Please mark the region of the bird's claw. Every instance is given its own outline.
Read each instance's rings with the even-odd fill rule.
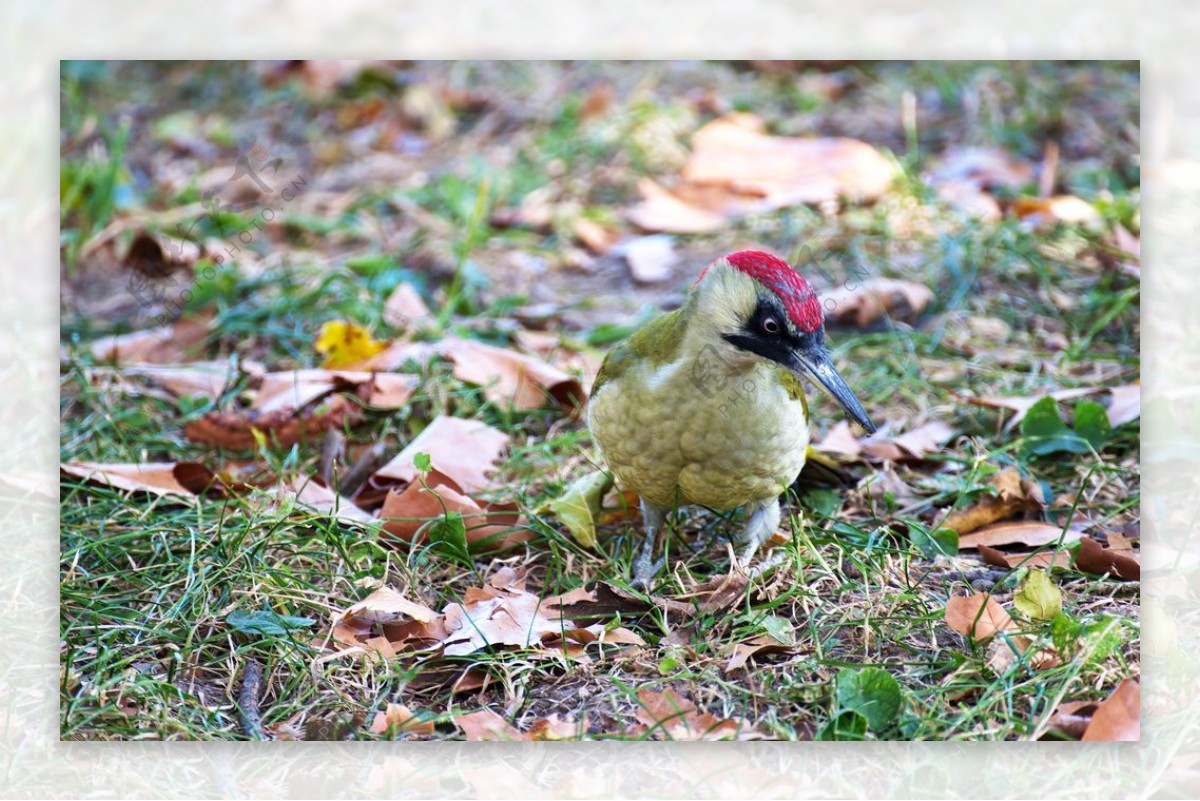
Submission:
[[[666,561],[665,555],[652,562],[647,554],[642,553],[635,560],[633,564],[632,583],[634,587],[648,592],[654,577],[664,566]]]

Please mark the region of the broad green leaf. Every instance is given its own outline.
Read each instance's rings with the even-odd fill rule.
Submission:
[[[428,531],[430,541],[438,551],[466,565],[472,564],[463,516],[459,512],[449,511],[445,515],[432,521]]]
[[[269,610],[261,610],[250,612],[238,610],[228,615],[225,622],[236,631],[247,634],[252,634],[264,636],[285,636],[291,631],[312,626],[316,621],[311,618],[285,615],[281,615]]]
[[[1105,408],[1094,402],[1085,400],[1080,402],[1075,408],[1075,416],[1074,423],[1077,434],[1082,437],[1098,452],[1110,438],[1112,431]]]
[[[929,531],[910,523],[910,542],[927,558],[932,559],[940,555],[952,556],[958,554],[958,533],[950,528],[941,528]]]
[[[1021,422],[1020,428],[1023,439],[1021,445],[1022,452],[1028,455],[1045,455],[1057,452],[1090,453],[1089,443],[1069,428],[1062,420],[1055,400],[1048,396],[1039,400],[1031,407]]]
[[[790,645],[795,642],[794,630],[795,632],[794,624],[786,618],[775,615],[766,615],[761,622],[763,628],[766,633],[774,639],[783,644]]]
[[[1029,571],[1013,599],[1014,605],[1026,618],[1043,621],[1050,621],[1062,612],[1062,593],[1044,570],[1034,569]]]
[[[611,477],[603,471],[596,471],[588,474],[572,482],[563,493],[549,504],[549,508],[563,523],[575,539],[585,547],[596,548],[596,522],[600,515],[602,498],[613,484]]]
[[[819,516],[825,518],[833,517],[840,510],[842,503],[841,495],[834,490],[826,488],[810,487],[804,490],[800,500],[803,505],[814,512]]]
[[[422,473],[426,473],[430,471],[432,467],[431,462],[431,458],[428,453],[418,452],[413,456],[413,463],[416,469]]]
[[[838,709],[857,712],[865,718],[871,730],[880,730],[896,719],[901,703],[901,693],[899,684],[888,672],[879,668],[869,667],[857,670],[847,669],[840,671],[835,680],[835,692]]]
[[[869,724],[867,718],[857,712],[850,710],[838,712],[817,734],[817,741],[860,741],[865,739]]]

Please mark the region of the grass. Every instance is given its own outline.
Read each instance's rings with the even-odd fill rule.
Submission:
[[[1066,188],[1102,186],[1107,218],[1133,225],[1137,206],[1136,145],[1121,137],[1082,144],[1069,127],[1081,116],[1137,119],[1135,72],[1131,98],[1094,88],[1131,87],[1130,71],[1115,66],[849,65],[851,87],[837,103],[780,78],[707,64],[730,97],[782,127],[807,118],[822,132],[857,135],[851,111],[873,120],[908,87],[940,97],[913,137],[896,120],[872,139],[904,155],[910,178],[880,203],[827,217],[805,207],[744,219],[721,233],[680,239],[692,267],[739,242],[755,241],[785,253],[816,233],[829,234],[822,262],[925,283],[937,292],[934,306],[917,325],[829,332],[836,364],[877,421],[946,420],[962,435],[928,464],[900,466],[897,477],[918,494],[869,490],[873,469],[851,466],[853,485],[833,491],[799,487],[791,497],[781,563],[732,608],[676,622],[654,612],[618,621],[646,639],[646,647],[577,663],[510,650],[483,651],[454,663],[487,671],[494,684],[458,695],[416,671],[414,662],[325,657],[329,616],[386,583],[438,609],[504,565],[528,568],[531,589],[545,596],[602,580],[624,587],[640,535],[636,519],[605,527],[597,550],[582,548],[541,508],[599,459],[583,425],[553,409],[514,414],[439,366],[424,366],[411,404],[348,432],[352,443],[403,446],[438,413],[480,419],[511,434],[515,444],[499,472],[508,497],[518,499],[536,538],[524,546],[461,563],[429,547],[394,550],[374,532],[251,496],[177,503],[66,480],[62,483],[61,732],[64,739],[246,739],[235,698],[248,660],[264,665],[263,724],[269,730],[325,739],[377,739],[365,726],[386,703],[400,701],[436,721],[437,738],[458,736],[453,717],[486,704],[522,728],[552,713],[588,717],[592,736],[605,737],[633,716],[639,689],[671,687],[718,717],[743,717],[777,738],[806,739],[831,731],[839,671],[881,667],[898,681],[903,702],[895,719],[863,736],[873,739],[1016,739],[1045,734],[1046,718],[1060,699],[1103,698],[1122,678],[1139,676],[1138,585],[1056,570],[1066,604],[1057,632],[1069,657],[1051,669],[990,669],[987,649],[966,643],[942,622],[947,597],[986,590],[1008,605],[1020,576],[962,556],[930,558],[913,544],[911,531],[930,528],[944,509],[977,496],[989,470],[1011,465],[1042,483],[1051,498],[1076,498],[1049,518],[1065,527],[1070,513],[1109,527],[1139,520],[1138,424],[1120,426],[1098,454],[1028,457],[994,411],[962,403],[960,394],[1026,396],[1049,388],[1130,383],[1138,378],[1138,282],[1103,266],[1098,236],[1073,226],[1031,231],[1015,222],[965,223],[932,199],[916,177],[938,143],[998,144],[1035,159],[1047,131],[1063,133]],[[585,65],[562,72],[563,85],[519,133],[485,141],[468,160],[450,139],[422,157],[430,180],[419,188],[352,186],[353,201],[340,216],[298,215],[196,288],[192,305],[216,311],[205,356],[253,358],[278,369],[315,364],[311,344],[323,320],[352,319],[386,336],[382,299],[404,280],[418,285],[446,330],[507,345],[520,324],[513,311],[534,300],[504,272],[502,255],[521,250],[557,263],[573,246],[560,232],[497,230],[488,223],[491,208],[513,205],[539,184],[589,208],[621,207],[637,179],[671,161],[670,139],[697,122],[675,73],[616,65]],[[182,437],[182,425],[220,404],[139,393],[93,380],[87,343],[106,333],[140,327],[139,309],[119,318],[83,313],[64,297],[61,458],[98,461],[218,460],[217,454]],[[75,140],[91,118],[108,122],[119,108],[161,109],[157,78],[186,88],[203,113],[218,114],[244,91],[258,92],[261,112],[238,124],[276,125],[295,87],[263,88],[237,69],[132,66],[70,73],[64,92],[64,198],[101,183],[111,199],[123,159],[143,163],[156,146],[150,126],[136,123],[102,162]],[[685,509],[671,538],[672,568],[660,576],[657,594],[676,597],[728,569],[727,542],[740,528],[740,516]],[[679,287],[643,293],[619,315],[608,297],[563,298],[563,338],[597,354]],[[102,266],[76,262],[79,246],[113,219],[110,201],[72,205],[64,221],[64,274],[102,275]],[[373,83],[313,104],[305,148],[338,137],[337,112],[397,90]],[[528,87],[546,76],[514,66],[460,70],[456,77],[503,108],[514,86]],[[248,453],[283,476],[315,473],[320,443]],[[757,635],[783,631],[792,649],[758,656],[748,670],[724,671],[734,647]],[[632,90],[636,99],[597,120],[583,114],[588,88],[601,79]],[[263,610],[300,620],[264,633],[245,630],[232,621]],[[171,209],[177,196],[153,183],[138,188],[144,211]],[[826,397],[809,395],[818,437],[841,415]],[[1019,106],[982,104],[978,117],[959,114],[975,95],[1010,98]],[[1053,626],[1024,620],[1023,629],[1050,643]],[[469,137],[473,119],[461,112],[455,136]],[[698,551],[687,544],[703,530],[716,536]]]

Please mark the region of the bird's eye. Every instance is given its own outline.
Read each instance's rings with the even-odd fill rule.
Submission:
[[[780,324],[773,318],[767,318],[763,321],[762,326],[763,330],[768,334],[778,334],[780,330]]]

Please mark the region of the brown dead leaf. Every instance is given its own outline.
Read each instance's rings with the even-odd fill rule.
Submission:
[[[1037,226],[1048,225],[1058,222],[1081,225],[1095,229],[1101,225],[1102,219],[1099,213],[1093,205],[1078,197],[1067,195],[1061,195],[1047,198],[1041,197],[1022,197],[1014,200],[1010,209],[1017,218]]]
[[[405,543],[411,543],[420,533],[421,541],[425,539],[423,529],[430,520],[441,518],[448,512],[456,512],[462,515],[468,543],[475,544],[486,541],[490,548],[505,548],[534,538],[533,531],[517,528],[525,523],[515,504],[482,504],[463,494],[457,483],[437,470],[431,470],[426,476],[424,485],[418,481],[412,482],[401,491],[390,490],[379,515],[385,522],[384,529],[389,536]]]
[[[830,429],[822,441],[814,446],[816,450],[839,454],[852,458],[857,457],[862,453],[862,444],[860,439],[854,434],[848,421],[839,419]]]
[[[757,654],[790,653],[796,651],[793,646],[779,641],[767,634],[762,634],[754,637],[747,641],[736,645],[729,661],[724,668],[724,673],[729,673],[744,667],[752,656]]]
[[[1036,547],[1058,542],[1061,535],[1063,545],[1080,540],[1081,533],[1078,529],[1070,528],[1063,534],[1062,527],[1038,521],[1015,521],[988,525],[959,537],[959,550],[970,550],[982,545],[992,547],[1007,545],[1021,545]]]
[[[581,216],[575,218],[571,224],[571,230],[575,237],[592,253],[599,256],[608,253],[616,243],[620,235],[618,231]]]
[[[1082,739],[1099,703],[1092,701],[1073,701],[1060,703],[1056,708],[1049,722],[1049,728],[1077,740]]]
[[[445,622],[449,635],[443,642],[443,653],[448,656],[466,655],[492,646],[507,645],[522,648],[540,648],[544,640],[560,636],[569,625],[560,620],[548,617],[541,598],[514,586],[508,586],[486,597],[484,593],[464,597],[464,603],[453,602],[444,608]]]
[[[122,380],[129,376],[164,390],[174,397],[204,397],[215,399],[237,384],[243,373],[259,380],[265,371],[257,362],[244,362],[238,365],[227,362],[192,362],[178,366],[149,364],[141,365],[130,365],[115,368],[103,367],[90,368],[87,372],[90,383],[96,384],[103,381],[111,381],[120,389],[136,391]]]
[[[163,249],[160,239],[143,231],[138,233],[131,243],[124,260],[125,265],[147,276],[155,278],[163,278],[177,271],[191,268],[202,255],[202,249],[194,242],[185,239],[172,243],[173,247]]]
[[[929,453],[937,452],[957,433],[954,429],[940,421],[932,421],[894,438],[892,442],[908,453],[912,458],[920,459]]]
[[[1082,738],[1085,741],[1140,741],[1140,686],[1136,681],[1125,679],[1107,699],[1099,704]]]
[[[418,328],[428,323],[432,318],[431,312],[415,288],[410,283],[400,283],[389,296],[384,306],[383,317],[386,322],[396,328],[407,329]]]
[[[938,185],[962,182],[973,184],[983,189],[1005,188],[1017,189],[1034,180],[1034,165],[997,148],[971,147],[953,147],[934,162],[928,177],[931,183]]]
[[[121,364],[173,364],[189,361],[188,357],[209,334],[212,316],[201,317],[182,317],[169,325],[100,339],[92,344],[91,350],[96,361],[114,361]]]
[[[928,453],[939,451],[957,432],[943,422],[932,421],[901,435],[891,436],[885,428],[861,439],[855,436],[848,421],[839,420],[822,441],[814,446],[817,451],[839,454],[851,458],[864,457],[878,461],[907,461],[923,459]]]
[[[992,523],[1026,512],[1039,512],[1045,508],[1045,501],[1039,484],[1032,479],[1022,478],[1014,468],[1008,468],[993,475],[987,482],[996,490],[995,494],[984,495],[974,504],[964,509],[952,510],[940,525],[955,531],[961,536]],[[1007,543],[987,542],[991,545]]]
[[[499,404],[519,410],[534,410],[542,408],[548,398],[552,398],[568,410],[583,402],[586,396],[582,386],[576,378],[536,358],[510,350],[456,337],[448,337],[437,344],[437,352],[454,363],[454,376],[461,380],[482,386],[486,397]]]
[[[565,594],[546,599],[547,613],[571,620],[584,620],[610,617],[614,614],[619,614],[623,617],[636,617],[656,608],[662,609],[669,619],[684,619],[694,616],[696,609],[695,604],[654,595],[648,600],[620,587],[603,582],[598,582],[590,588],[582,587]]]
[[[413,602],[394,589],[383,587],[371,593],[368,597],[332,617],[332,638],[345,646],[363,646],[366,640],[375,636],[376,629],[384,626],[388,627],[387,641],[397,646],[411,639],[440,641],[445,632],[441,624],[442,616],[422,604]]]
[[[484,708],[468,714],[456,716],[453,721],[463,732],[467,741],[527,741],[532,739],[530,734],[524,733],[514,727],[498,714],[488,709]]]
[[[252,404],[252,409],[261,412],[272,412],[280,410],[298,410],[334,391],[350,391],[370,406],[379,409],[398,409],[405,405],[418,384],[418,376],[393,373],[316,369],[303,369],[290,371],[268,373],[264,375],[259,389]]]
[[[984,562],[997,567],[1009,569],[1020,567],[1038,568],[1047,570],[1053,567],[1066,568],[1070,567],[1070,554],[1065,550],[1051,550],[1036,552],[1007,553],[986,545],[977,543],[973,546],[978,550]]]
[[[337,395],[315,408],[301,410],[281,409],[271,412],[210,412],[203,417],[184,426],[184,433],[192,441],[232,450],[246,451],[258,448],[257,432],[280,447],[286,447],[304,441],[314,441],[326,430],[356,423],[363,417],[360,406],[343,395]]]
[[[195,497],[210,488],[222,486],[216,473],[200,463],[194,462],[124,463],[98,463],[78,461],[60,464],[60,471],[68,476],[128,491],[145,491],[161,496]]]
[[[861,328],[866,327],[886,317],[910,322],[916,320],[933,298],[933,292],[927,286],[913,282],[886,278],[870,278],[852,286],[842,285],[822,294],[821,298],[827,325],[847,325]]]
[[[1031,648],[1035,640],[1029,636],[1017,634],[1004,638],[992,639],[987,648],[986,663],[996,674],[1004,674],[1021,659],[1033,670],[1045,670],[1062,664],[1061,659],[1053,647],[1042,647],[1035,650]]]
[[[878,198],[896,176],[895,167],[869,144],[849,138],[796,138],[768,136],[760,119],[751,114],[732,114],[706,124],[693,135],[692,152],[682,172],[682,180],[673,194],[645,178],[638,184],[643,200],[626,212],[631,222],[645,230],[684,233],[701,233],[720,229],[727,219],[750,213],[760,213],[805,203],[818,203],[846,198],[856,201]]]
[[[294,497],[296,505],[322,514],[328,514],[346,522],[368,523],[376,521],[375,517],[357,506],[350,500],[337,494],[330,488],[318,483],[316,479],[297,478],[290,483],[279,488],[277,496],[281,501],[284,495]]]
[[[660,231],[678,233],[705,233],[718,230],[726,224],[725,215],[694,206],[678,197],[648,178],[641,178],[638,182],[638,190],[642,200],[626,211],[626,217],[630,222],[646,231]]]
[[[434,734],[435,728],[432,721],[422,719],[416,715],[406,705],[394,703],[388,703],[384,711],[377,712],[369,730],[375,734],[384,734],[390,731],[397,733],[423,735],[427,736]]]
[[[990,595],[982,593],[975,593],[969,596],[953,596],[948,599],[945,615],[945,622],[956,632],[980,642],[987,640],[998,632],[1012,629],[1016,625],[1005,609]]]
[[[531,726],[529,732],[531,739],[538,741],[581,740],[587,733],[587,720],[585,716],[578,722],[560,718],[557,714],[552,714],[546,718],[535,721]]]
[[[896,168],[874,148],[864,142],[847,138],[791,138],[766,135],[761,119],[749,114],[734,114],[708,123],[695,133],[692,141],[693,151],[683,171],[684,181],[696,184],[721,186],[738,195],[747,195],[760,199],[755,208],[762,210],[847,198],[853,201],[869,200],[879,197],[895,178]]]
[[[417,453],[428,453],[433,468],[450,479],[467,495],[473,495],[489,486],[489,477],[502,453],[509,443],[509,436],[483,422],[439,415],[395,457],[375,473],[374,479],[408,483],[416,482],[419,473],[413,461]]]
[[[1108,574],[1124,580],[1140,580],[1140,563],[1136,551],[1123,549],[1106,548],[1090,537],[1081,537],[1081,546],[1076,554],[1075,567],[1082,571],[1095,574]]]
[[[662,282],[671,278],[673,268],[681,259],[674,249],[673,237],[665,234],[656,234],[637,238],[624,242],[614,250],[625,259],[635,282],[643,284]]]
[[[649,733],[656,738],[678,741],[713,740],[738,740],[763,739],[762,735],[744,721],[731,719],[720,719],[709,713],[701,713],[692,702],[682,698],[668,687],[661,693],[647,689],[638,692],[639,708],[635,714],[640,726],[634,732],[641,734]]]

